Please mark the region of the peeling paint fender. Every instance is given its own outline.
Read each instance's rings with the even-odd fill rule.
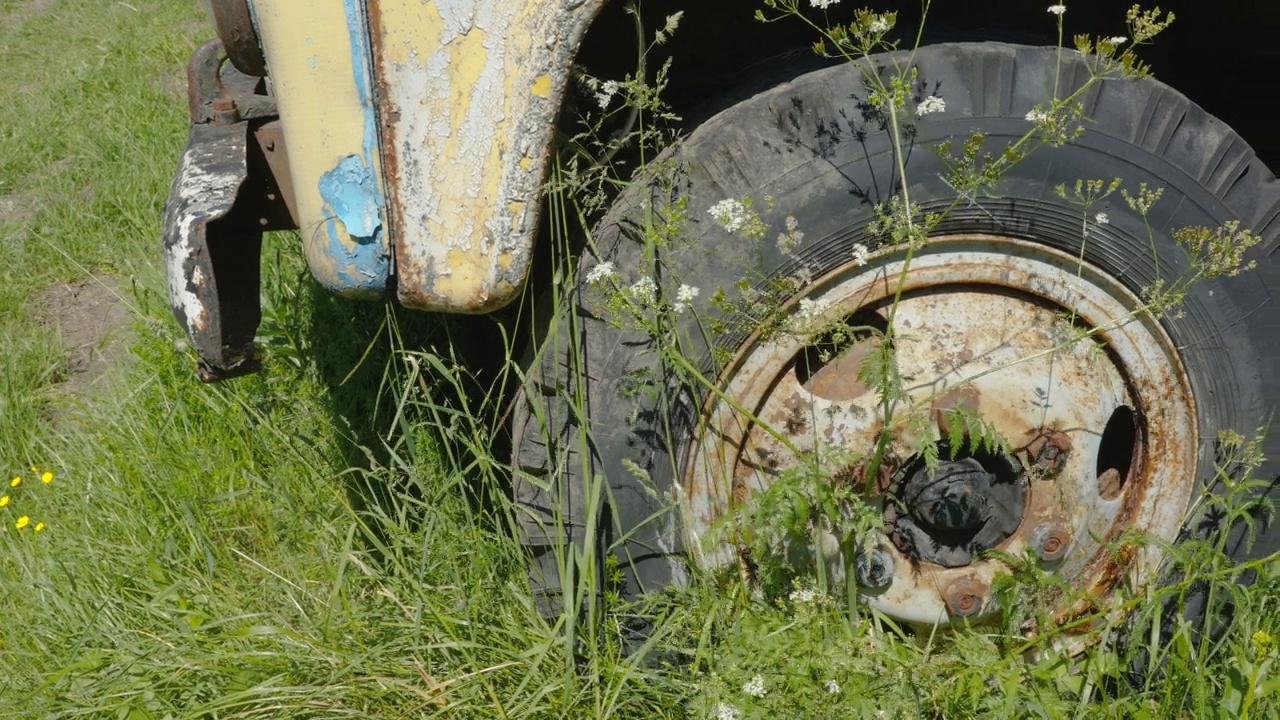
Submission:
[[[359,297],[378,293],[393,272],[398,298],[405,306],[436,311],[478,313],[495,310],[514,298],[528,276],[551,140],[575,54],[586,30],[607,0],[343,0],[339,2],[256,0],[254,7],[290,153],[290,164],[307,258],[317,279],[331,290]]]

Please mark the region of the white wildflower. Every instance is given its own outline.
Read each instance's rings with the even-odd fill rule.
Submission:
[[[742,691],[746,694],[758,698],[764,697],[767,693],[763,677],[757,674],[749,681],[742,686]]]
[[[634,300],[643,306],[651,304],[655,301],[657,288],[655,283],[652,278],[646,276],[641,278],[628,288],[628,292]]]
[[[698,287],[681,284],[677,290],[675,303],[673,305],[673,309],[675,313],[680,314],[684,312],[690,305],[693,299],[697,297],[700,291]]]
[[[1065,4],[1056,4],[1048,7],[1047,11],[1053,14],[1060,16],[1066,12],[1066,8]]]
[[[790,278],[791,282],[798,289],[802,288],[810,284],[813,280],[811,268],[805,266],[796,271]]]
[[[797,219],[792,216],[788,216],[785,220],[786,232],[779,234],[777,238],[777,246],[780,252],[784,254],[789,254],[804,240],[804,233],[799,230],[799,224]]]
[[[613,262],[609,261],[605,261],[598,264],[591,268],[587,273],[585,278],[587,283],[593,285],[598,284],[616,277],[617,274]]]
[[[810,5],[811,7],[825,10],[841,1],[839,0],[810,0]]]
[[[710,207],[708,212],[727,232],[734,233],[745,227],[751,218],[750,210],[742,201],[731,198],[720,201]]]
[[[859,243],[855,243],[852,248],[852,257],[854,265],[859,267],[867,264],[869,256],[869,250],[866,245]]]
[[[826,681],[824,686],[826,690],[829,694],[838,694],[841,690],[840,686],[836,680],[832,679]]]
[[[1049,119],[1049,114],[1038,107],[1031,110],[1024,116],[1027,121],[1037,123],[1045,121]]]
[[[917,106],[915,112],[918,117],[933,113],[944,112],[946,108],[946,103],[942,98],[935,95],[930,95],[922,100]]]
[[[602,110],[607,109],[614,95],[618,92],[619,84],[617,80],[609,80],[602,83],[598,92],[596,93],[595,98],[599,106]]]
[[[799,588],[789,593],[789,598],[792,603],[799,604],[810,603],[817,599],[817,592],[811,588]],[[802,299],[802,307],[804,302]]]
[[[716,706],[714,720],[740,720],[740,713],[738,709],[731,705],[721,703]]]
[[[877,16],[868,26],[868,32],[874,34],[881,34],[887,32],[891,27],[887,19],[882,16]]]
[[[1129,39],[1125,36],[1114,36],[1106,39],[1107,42],[1113,45],[1117,46],[1126,43]]]
[[[1105,213],[1099,213],[1095,214],[1095,220],[1096,224],[1101,225],[1105,225],[1109,224],[1109,216]]]
[[[815,301],[809,298],[804,298],[799,301],[798,314],[802,320],[813,320],[822,314],[827,309],[827,303],[820,301]]]

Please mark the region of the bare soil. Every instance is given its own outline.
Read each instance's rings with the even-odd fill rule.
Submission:
[[[98,273],[76,283],[53,286],[40,293],[35,302],[36,315],[40,322],[54,328],[62,341],[67,353],[64,378],[57,388],[61,393],[86,398],[91,394],[94,386],[113,368],[128,360],[131,329],[133,315],[125,300],[117,278],[112,274]]]

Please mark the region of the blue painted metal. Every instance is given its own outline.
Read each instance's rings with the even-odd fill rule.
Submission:
[[[343,0],[350,40],[355,82],[364,119],[362,154],[344,156],[335,167],[320,178],[318,190],[325,203],[326,228],[329,241],[327,249],[332,261],[333,274],[323,277],[317,272],[317,277],[323,285],[344,295],[361,296],[382,293],[391,270],[391,254],[385,222],[386,202],[376,170],[379,150],[375,101],[371,87],[372,54],[369,40],[364,0]],[[346,233],[339,232],[339,221]]]

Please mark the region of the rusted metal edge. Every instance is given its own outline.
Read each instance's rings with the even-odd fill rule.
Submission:
[[[163,233],[163,252],[172,310],[197,352],[197,372],[203,381],[212,382],[254,372],[260,368],[260,357],[253,340],[261,317],[259,300],[261,243],[263,231],[297,228],[297,212],[287,165],[287,154],[273,98],[258,92],[260,80],[227,65],[221,43],[215,39],[197,48],[188,66],[188,96],[192,127],[166,203]]]
[[[197,352],[199,377],[207,383],[253,372],[260,367],[253,341],[260,319],[260,254],[263,231],[296,229],[296,212],[287,171],[287,153],[278,121],[262,123],[206,124],[193,126],[166,204],[163,245],[171,306]]]
[[[199,377],[207,383],[258,371],[260,356],[252,340],[260,319],[258,297],[261,232],[247,232],[223,221],[230,215],[248,175],[247,160],[248,140],[245,125],[222,126],[209,124],[193,126],[166,204],[163,249],[171,308],[197,353]]]
[[[193,124],[215,123],[226,124],[246,120],[272,118],[278,115],[274,97],[258,90],[262,82],[261,77],[245,74],[226,62],[227,56],[221,41],[215,39],[207,42],[197,48],[187,66],[189,116]]]
[[[266,76],[266,63],[252,15],[252,9],[248,0],[211,0],[210,8],[219,36],[226,48],[228,57],[236,69],[250,75],[259,76]]]

